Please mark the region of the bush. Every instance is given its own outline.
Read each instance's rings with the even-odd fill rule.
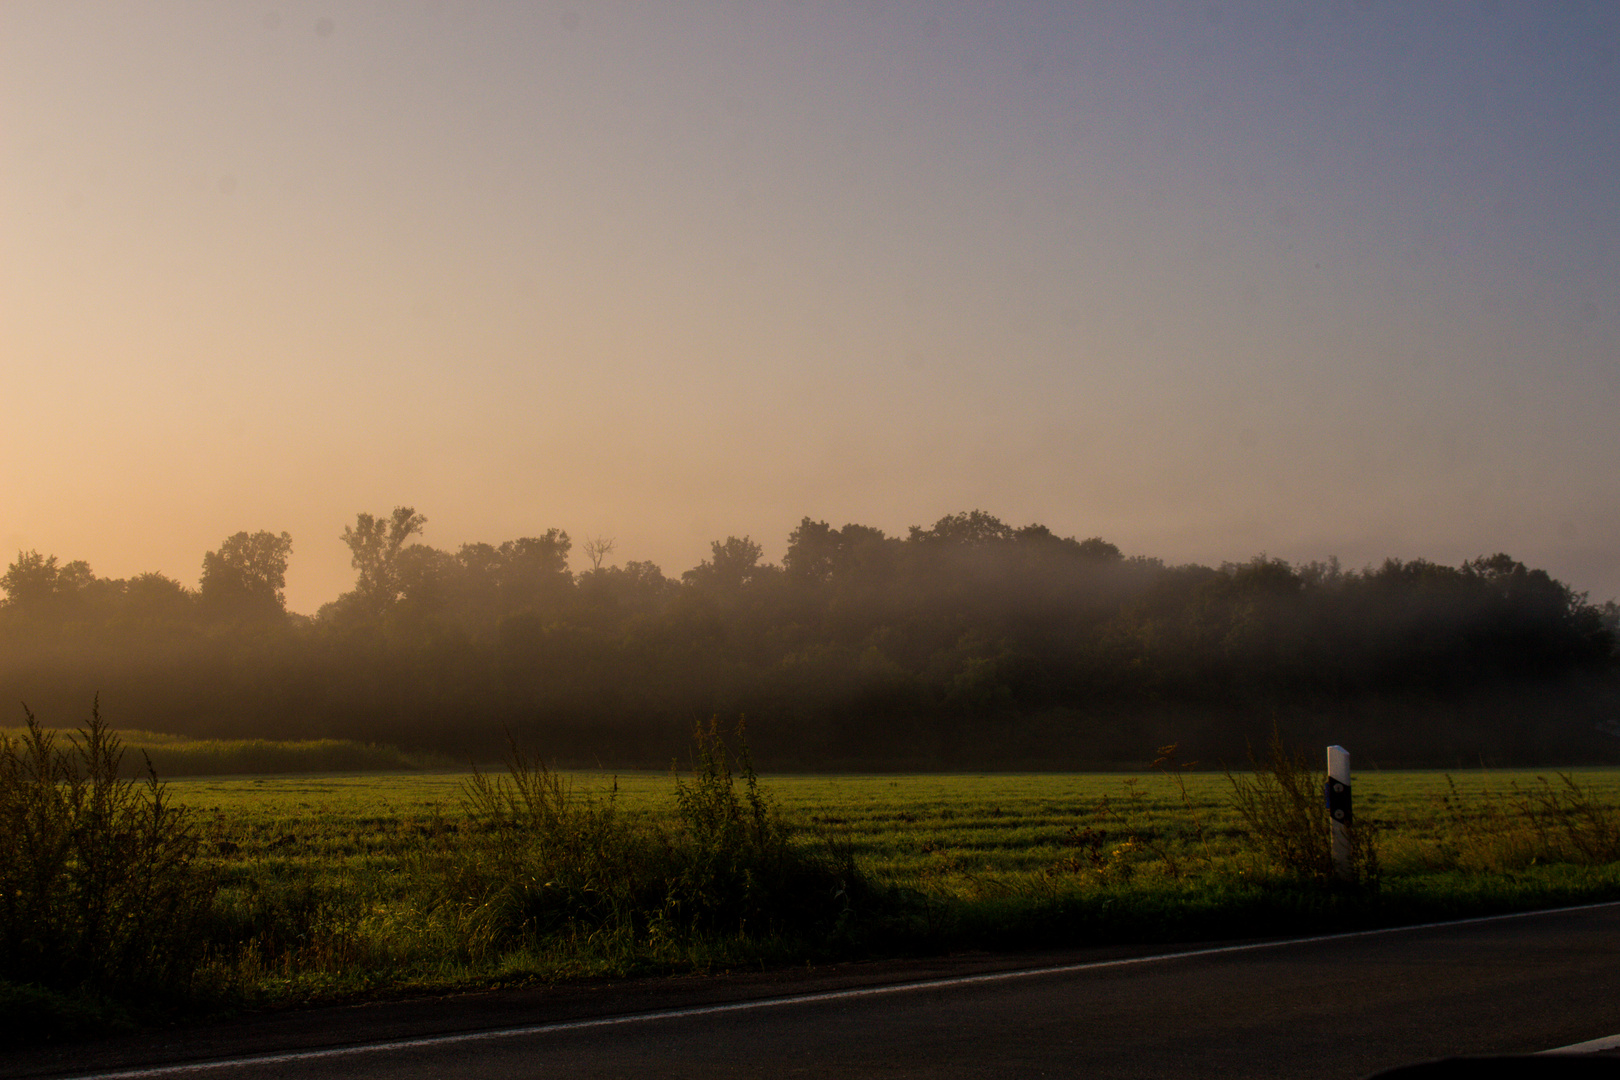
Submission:
[[[197,862],[199,838],[192,816],[171,804],[164,786],[149,769],[145,783],[119,779],[122,746],[100,717],[98,704],[88,725],[63,748],[26,708],[27,726],[20,740],[0,736],[0,978],[15,984],[152,1001],[187,990],[200,957],[202,930],[216,887]]]
[[[675,796],[678,816],[683,826],[680,873],[669,892],[669,911],[698,929],[716,932],[783,934],[827,933],[849,917],[853,892],[862,883],[849,858],[837,859],[796,844],[773,801],[761,788],[749,757],[741,723],[736,732],[738,747],[735,755],[726,744],[715,721],[693,733],[696,759],[690,784],[677,778]],[[737,775],[741,777],[743,792],[737,792]]]

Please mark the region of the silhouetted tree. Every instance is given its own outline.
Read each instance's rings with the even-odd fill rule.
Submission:
[[[557,605],[563,598],[573,579],[566,562],[572,544],[566,532],[553,528],[540,537],[527,537],[505,542],[499,547],[499,581],[503,608],[509,612]]]
[[[846,583],[855,578],[891,573],[894,568],[894,553],[900,541],[888,539],[881,529],[855,524],[846,524],[842,529],[834,530],[825,522],[815,522],[806,516],[790,536],[782,564],[790,579],[802,583],[832,580]]]
[[[36,551],[19,552],[17,560],[8,566],[7,572],[0,579],[0,587],[6,591],[8,605],[19,610],[42,613],[61,609],[65,603],[77,598],[79,593],[96,580],[87,563],[77,560],[59,567],[56,555],[42,556]]]
[[[759,561],[763,552],[762,547],[747,537],[728,536],[724,542],[711,541],[712,558],[683,574],[683,580],[700,591],[735,592],[751,581],[759,571]]]
[[[189,613],[196,595],[178,581],[158,572],[146,572],[133,577],[125,584],[123,595],[125,612],[137,619],[173,621],[184,619]]]
[[[4,576],[0,578],[0,588],[6,589],[8,605],[20,609],[38,609],[50,601],[56,595],[59,570],[56,555],[42,556],[36,551],[19,551],[17,559],[9,565]]]
[[[465,577],[460,563],[456,556],[424,544],[414,544],[401,549],[395,558],[393,570],[401,604],[410,609],[411,614],[419,618],[439,616],[457,607],[464,601]]]
[[[934,542],[968,545],[980,545],[1009,541],[1014,538],[1014,530],[992,515],[978,510],[942,517],[932,528],[925,530],[918,526],[910,527],[910,541],[923,543]]]
[[[400,595],[397,561],[400,551],[412,536],[421,533],[427,519],[410,507],[398,506],[389,518],[377,518],[365,511],[358,514],[355,526],[345,528],[341,538],[351,551],[351,561],[358,574],[354,595],[363,608],[373,613],[380,612],[393,604]]]
[[[593,570],[579,576],[577,584],[585,615],[593,624],[610,626],[619,625],[618,620],[646,616],[659,612],[680,589],[680,584],[667,579],[655,563],[631,560],[621,567],[606,567]]]
[[[250,533],[241,531],[226,539],[218,550],[204,555],[199,594],[205,609],[216,614],[238,617],[260,617],[278,615],[285,613],[285,576],[293,541],[287,532],[276,534],[265,531]]]
[[[825,522],[816,522],[806,516],[788,537],[788,547],[783,559],[784,568],[791,578],[802,581],[815,582],[825,581],[830,575],[840,548],[840,535]]]
[[[601,570],[604,559],[614,550],[615,542],[613,538],[595,537],[588,537],[582,548],[592,565],[592,570]]]

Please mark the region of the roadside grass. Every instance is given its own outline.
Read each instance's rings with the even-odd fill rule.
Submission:
[[[199,859],[202,841],[194,814],[174,804],[164,787],[150,771],[144,784],[120,778],[123,750],[93,705],[89,723],[74,737],[63,741],[39,726],[25,708],[29,723],[21,739],[0,738],[0,1036],[15,1041],[119,1022],[127,1005],[140,1012],[187,1007],[196,1001],[198,971],[207,951],[206,933],[217,889],[213,870]]]
[[[1356,776],[1356,817],[1377,832],[1378,875],[1350,885],[1287,869],[1265,854],[1234,802],[1231,777],[1179,768],[1171,758],[1140,774],[781,775],[755,780],[742,757],[713,759],[713,746],[687,773],[552,772],[532,757],[489,777],[434,772],[177,778],[167,784],[167,798],[192,812],[202,864],[218,885],[203,934],[210,946],[195,981],[219,1008],[264,1007],[593,976],[722,971],[850,958],[982,948],[1027,949],[1124,942],[1167,942],[1320,933],[1620,898],[1620,771],[1365,772]],[[0,985],[0,1003],[52,1015],[61,1038],[127,1022],[117,1007],[83,1016],[28,987]]]

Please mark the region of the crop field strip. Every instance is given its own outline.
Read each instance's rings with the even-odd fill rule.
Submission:
[[[1188,818],[1201,818],[1209,850],[1220,856],[1239,856],[1242,830],[1230,803],[1230,784],[1221,772],[1183,773],[1191,812],[1171,778],[1157,774],[784,775],[761,778],[788,822],[806,838],[848,847],[865,868],[883,878],[913,885],[983,885],[986,877],[1043,873],[1072,851],[1075,831],[1089,827],[1108,837],[1147,833],[1163,839],[1179,854],[1197,844]],[[340,875],[344,860],[395,862],[430,837],[457,830],[463,815],[458,796],[467,773],[424,773],[186,778],[169,782],[176,801],[202,812],[225,862],[293,860]],[[1385,826],[1385,868],[1398,873],[1443,832],[1447,797],[1465,806],[1486,792],[1501,796],[1558,779],[1549,769],[1479,772],[1370,772],[1355,779],[1356,812]],[[632,816],[664,814],[673,782],[670,773],[567,773],[576,794],[604,798],[616,787],[620,811]],[[1568,774],[1610,804],[1620,804],[1620,770],[1580,769]]]

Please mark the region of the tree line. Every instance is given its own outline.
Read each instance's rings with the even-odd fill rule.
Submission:
[[[1060,768],[1140,761],[1155,745],[1176,741],[1195,756],[1236,763],[1277,726],[1296,739],[1340,741],[1388,765],[1613,761],[1620,691],[1615,603],[1600,604],[1503,553],[1452,565],[1392,559],[1362,570],[1264,557],[1212,567],[1128,556],[1102,538],[1061,537],[1038,523],[1016,528],[975,509],[893,537],[874,527],[802,519],[777,566],[749,536],[713,541],[709,558],[673,579],[651,562],[609,563],[611,540],[587,541],[588,570],[571,571],[572,540],[564,530],[444,551],[421,542],[427,519],[408,506],[386,515],[360,514],[341,534],[356,573],[354,587],[311,617],[286,612],[283,588],[293,540],[287,533],[239,532],[205,555],[196,589],[158,573],[99,579],[85,563],[22,551],[0,579],[0,688],[45,716],[75,717],[95,692],[122,725],[204,736],[349,737],[484,758],[513,737],[569,764],[665,765],[700,720],[744,716],[761,761],[773,768]]]

